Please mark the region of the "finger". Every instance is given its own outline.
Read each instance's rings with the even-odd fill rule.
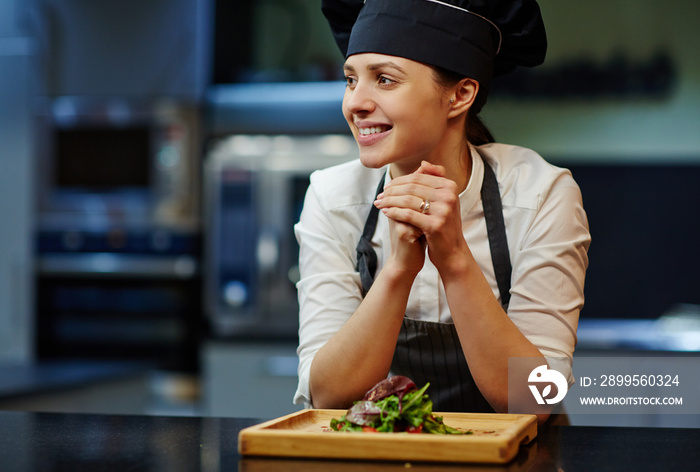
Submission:
[[[392,207],[388,207],[380,209],[389,219],[415,227],[422,235],[426,229],[430,228],[430,220],[431,216],[430,213],[422,213],[416,209],[411,209]],[[432,212],[432,202],[430,211]]]
[[[445,169],[443,166],[435,165],[427,161],[422,161],[420,167],[414,172],[419,174],[430,175],[440,177],[445,177]]]
[[[402,194],[397,195],[379,194],[374,203],[377,208],[382,209],[392,207],[397,208],[401,208],[415,211],[424,212],[425,207],[427,200],[419,196]]]
[[[440,166],[432,166],[431,164],[420,170],[420,169],[413,173],[394,178],[383,187],[385,192],[389,189],[401,189],[400,192],[407,193],[420,194],[422,188],[436,189],[445,187],[450,185],[451,180],[438,174],[444,173],[444,169]]]
[[[417,178],[403,179],[397,179],[389,185],[385,186],[384,190],[376,197],[381,200],[390,197],[414,197],[419,199],[418,204],[424,199],[433,197],[433,193],[437,182],[430,182],[424,179],[415,179]],[[412,201],[405,201],[406,204],[400,206],[415,208],[415,206],[411,206]],[[429,177],[425,175],[421,177]],[[430,177],[434,179],[437,177]]]

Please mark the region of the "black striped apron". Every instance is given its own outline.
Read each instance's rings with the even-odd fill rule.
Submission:
[[[434,411],[488,412],[494,411],[477,388],[470,372],[454,324],[422,321],[404,317],[392,362],[391,371],[393,375],[404,375],[412,379],[419,387],[430,382],[429,393],[434,405]],[[491,255],[503,307],[507,308],[510,297],[510,280],[512,271],[498,186],[494,171],[484,160],[484,176],[481,192]],[[377,266],[377,257],[370,243],[377,226],[378,210],[373,204],[357,247],[358,262],[357,269],[360,274],[364,293],[372,286]],[[382,190],[385,182],[382,178],[377,191],[378,195]]]

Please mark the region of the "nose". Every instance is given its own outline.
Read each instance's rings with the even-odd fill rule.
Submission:
[[[362,115],[370,113],[374,110],[376,105],[372,97],[371,91],[369,90],[367,86],[360,82],[357,82],[354,87],[346,87],[343,103],[343,107],[346,112],[355,115]]]

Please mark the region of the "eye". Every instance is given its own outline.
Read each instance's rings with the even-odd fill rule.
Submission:
[[[391,79],[386,76],[382,75],[380,75],[378,79],[378,83],[381,85],[391,85],[397,82]]]
[[[356,78],[355,78],[351,76],[346,76],[345,78],[347,87],[353,87],[356,83]]]

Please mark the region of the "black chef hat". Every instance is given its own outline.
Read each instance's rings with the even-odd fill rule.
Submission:
[[[539,7],[536,0],[322,0],[322,10],[330,25],[338,46],[345,57],[358,53],[371,52],[403,57],[439,67],[479,81],[482,89],[488,89],[491,78],[513,70],[517,66],[536,66],[544,61],[547,46],[546,35]]]

